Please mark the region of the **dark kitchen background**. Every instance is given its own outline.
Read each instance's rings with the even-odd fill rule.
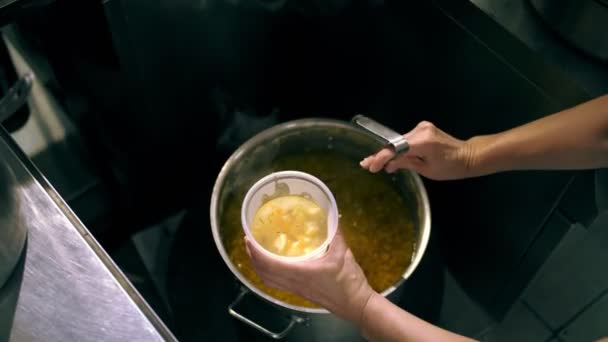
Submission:
[[[225,0],[76,0],[22,1],[20,6],[0,1],[3,39],[0,53],[2,92],[23,73],[31,69],[37,77],[29,106],[3,124],[178,338],[184,341],[198,341],[213,329],[204,322],[217,321],[217,338],[224,336],[221,329],[237,330],[239,339],[261,338],[228,316],[226,307],[238,291],[211,241],[208,210],[211,187],[224,161],[241,143],[263,129],[294,118],[326,116],[345,120],[362,112],[403,133],[422,120],[429,120],[459,139],[506,129],[608,93],[608,43],[584,41],[553,19],[561,15],[541,0],[445,0],[427,1],[337,0],[333,1]],[[534,172],[509,172],[471,180],[448,182],[424,181],[430,196],[433,223],[431,248],[407,288],[411,295],[401,304],[415,314],[455,332],[487,341],[587,341],[608,334],[608,250],[595,242],[608,239],[608,220],[596,208],[593,172]],[[581,0],[569,13],[590,5],[596,15],[582,18],[580,25],[603,33],[608,31],[608,4],[598,0]],[[225,277],[226,288],[218,291],[214,277]]]

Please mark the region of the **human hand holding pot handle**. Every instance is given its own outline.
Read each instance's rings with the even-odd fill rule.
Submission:
[[[394,172],[399,169],[411,169],[428,178],[438,180],[458,179],[475,176],[475,170],[473,166],[474,158],[474,149],[469,142],[457,139],[444,132],[429,122],[423,121],[412,130],[404,135],[409,145],[408,151],[396,157],[394,151],[389,147],[382,149],[377,153],[369,156],[361,161],[361,166],[376,174],[383,169],[390,173]]]
[[[409,146],[409,150],[395,158],[395,153],[389,148],[385,148],[361,161],[361,166],[374,173],[385,169],[388,173],[403,168],[411,169],[428,178],[438,180],[460,179],[516,170],[571,170],[608,168],[608,95],[604,95],[576,106],[501,132],[491,134],[474,136],[466,140],[459,140],[442,131],[431,123],[423,121],[403,136]]]

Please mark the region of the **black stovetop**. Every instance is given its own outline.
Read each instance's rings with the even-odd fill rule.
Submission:
[[[215,71],[228,73],[225,90],[241,102],[246,102],[262,116],[278,108],[277,122],[307,116],[329,116],[345,120],[356,113],[364,112],[399,131],[406,132],[421,120],[430,120],[458,138],[503,130],[586,100],[588,96],[559,70],[544,63],[542,59],[468,1],[440,0],[424,2],[389,1],[371,10],[350,13],[322,20],[272,21],[274,26],[263,26],[275,34],[262,44],[274,53],[266,57],[246,54],[246,49],[225,58],[226,64],[218,64]],[[447,265],[468,294],[496,318],[500,319],[519,293],[504,293],[505,286],[513,281],[524,284],[530,279],[513,277],[530,247],[543,229],[543,222],[553,209],[562,191],[574,174],[570,172],[530,172],[504,174],[463,181],[447,182],[425,181],[432,206],[433,233]],[[209,46],[210,38],[200,26],[202,18],[207,18],[206,8],[178,8],[170,12],[155,10],[142,17],[138,11],[149,8],[150,3],[138,5],[134,1],[119,14],[129,18],[129,44],[119,46],[119,54],[137,63],[137,76],[143,88],[163,92],[158,109],[192,106],[202,90],[195,85],[208,75],[207,55],[221,54],[223,45]],[[177,335],[200,340],[212,328],[238,339],[237,326],[226,314],[226,305],[237,291],[232,277],[214,248],[208,223],[207,203],[213,176],[204,178],[206,190],[198,194],[202,198],[189,212],[196,224],[184,231],[181,245],[176,244],[170,276]],[[174,120],[189,122],[203,134],[214,135],[218,127],[192,117],[176,109]],[[183,146],[182,155],[198,156],[201,146]],[[186,74],[195,75],[174,89],[164,87]],[[239,36],[241,40],[229,41],[244,48],[252,36]],[[229,142],[236,147],[248,136],[236,134]],[[163,25],[151,25],[157,20],[178,25],[168,32]],[[214,161],[219,165],[226,156],[225,151],[216,153]],[[187,36],[176,45],[173,33]],[[158,50],[166,43],[179,51]],[[158,65],[168,65],[161,75],[156,72]],[[421,290],[430,295],[419,298],[433,298],[433,289]],[[229,112],[222,120],[229,123],[234,119]],[[248,25],[256,21],[247,13]],[[310,32],[298,25],[311,25]],[[184,55],[177,64],[175,55]],[[225,41],[223,36],[210,42]],[[126,33],[115,28],[114,34]],[[245,72],[231,74],[232,69]],[[536,255],[541,261],[547,255]]]

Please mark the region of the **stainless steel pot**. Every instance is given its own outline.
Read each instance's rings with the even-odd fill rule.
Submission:
[[[18,197],[16,193],[16,183],[15,178],[8,166],[0,161],[0,291],[11,275],[20,257],[24,247],[26,238],[26,229],[19,217],[19,204]]]
[[[378,150],[382,143],[392,145],[398,153],[408,148],[407,142],[398,134],[365,117],[358,116],[353,119],[362,129],[350,123],[327,119],[306,119],[284,123],[266,130],[253,137],[236,150],[223,167],[216,181],[213,191],[210,208],[211,227],[215,243],[225,263],[243,286],[240,294],[229,308],[229,314],[269,336],[278,339],[289,334],[290,340],[297,341],[326,340],[355,340],[360,338],[354,327],[332,315],[324,309],[295,306],[271,297],[257,288],[244,277],[230,259],[223,243],[220,222],[222,211],[231,196],[243,196],[247,189],[261,176],[260,172],[279,156],[310,150],[327,149],[334,149],[358,162],[362,157]],[[415,214],[415,227],[417,231],[417,242],[411,265],[405,270],[401,279],[381,294],[392,300],[399,299],[401,285],[409,277],[419,264],[425,251],[430,234],[430,209],[426,191],[420,177],[413,172],[405,170],[395,174],[400,192]],[[274,332],[237,311],[241,300],[251,292],[271,305],[277,308],[277,314],[289,317],[285,327]]]
[[[530,0],[531,4],[547,24],[565,39],[572,44],[589,55],[608,62],[608,0]]]

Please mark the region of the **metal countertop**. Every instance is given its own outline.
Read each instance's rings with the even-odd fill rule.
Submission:
[[[19,219],[24,220],[28,230],[28,240],[19,265],[9,281],[0,291],[0,341],[9,337],[10,341],[150,341],[175,340],[171,333],[91,235],[4,129],[0,129],[0,160],[8,164],[13,171],[18,181],[17,193],[20,198]],[[7,332],[7,326],[12,320],[12,328]]]

